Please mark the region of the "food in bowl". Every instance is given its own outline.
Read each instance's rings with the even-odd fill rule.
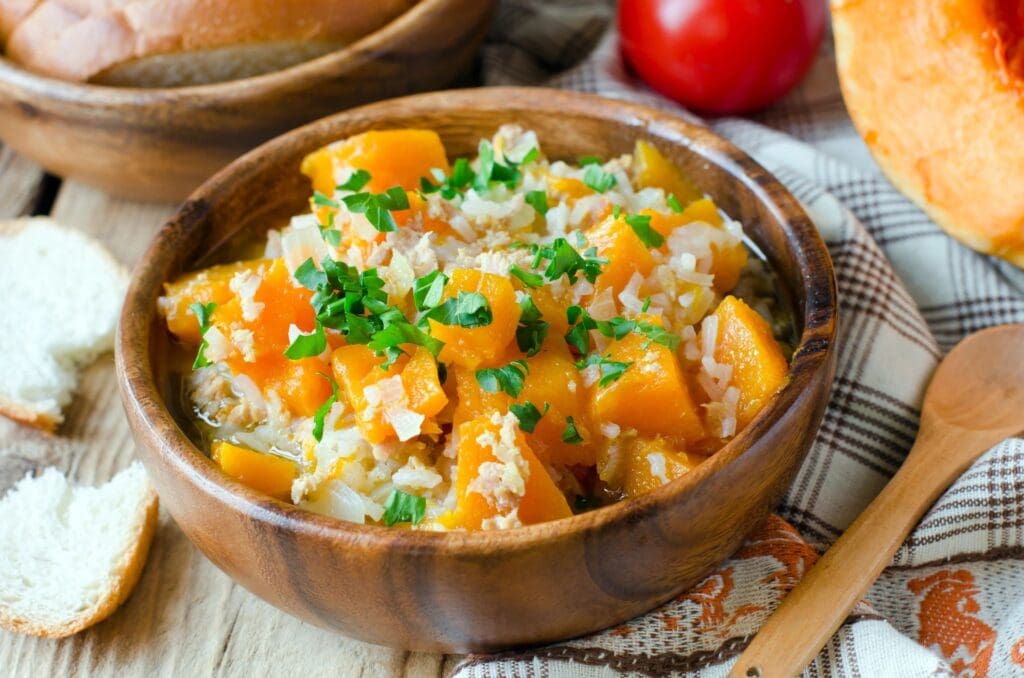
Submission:
[[[203,84],[249,77],[282,69],[338,49],[374,31],[414,5],[417,0],[380,0],[370,3],[353,0],[223,0],[214,3],[201,0],[78,0],[72,3],[65,0],[0,0],[0,36],[8,59],[32,71],[63,80],[132,87],[172,87]]]
[[[305,158],[301,168],[313,184],[309,212],[268,233],[261,255],[187,274],[166,285],[158,306],[181,352],[183,400],[196,437],[225,472],[251,487],[310,510],[354,522],[439,530],[501,529],[548,521],[649,491],[685,474],[743,430],[787,380],[791,327],[785,302],[764,262],[750,255],[740,224],[726,216],[653,146],[640,140],[632,153],[607,160],[588,156],[572,162],[548,160],[534,133],[508,124],[480,143],[477,157],[450,162],[439,135],[427,129],[369,131],[323,147]]]

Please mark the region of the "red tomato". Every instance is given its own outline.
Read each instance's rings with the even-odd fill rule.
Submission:
[[[620,0],[618,15],[621,46],[625,59],[651,87],[689,108],[699,111],[721,114],[751,111],[771,104],[795,86],[810,67],[824,33],[827,18],[825,0]]]

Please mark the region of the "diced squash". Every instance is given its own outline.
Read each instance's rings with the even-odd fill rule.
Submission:
[[[314,189],[328,195],[334,195],[339,169],[362,169],[371,173],[371,179],[363,190],[379,193],[398,185],[410,191],[418,189],[420,177],[430,177],[431,168],[439,168],[446,172],[450,171],[444,147],[437,133],[430,130],[408,129],[370,131],[333,143],[310,154],[303,159],[301,171],[312,180]]]
[[[704,457],[675,449],[669,440],[658,438],[635,438],[624,444],[609,447],[607,452],[598,456],[597,467],[599,476],[612,487],[620,490],[628,497],[635,497],[657,488],[666,483],[687,473],[703,461]]]
[[[564,341],[559,334],[546,342],[544,348],[536,355],[527,359],[529,372],[517,402],[531,402],[543,413],[545,403],[550,405],[550,409],[539,421],[533,433],[526,436],[531,447],[542,461],[548,463],[593,465],[595,461],[594,447],[589,443],[592,439],[588,424],[586,391],[582,383],[579,373]],[[563,442],[561,438],[568,416],[572,416],[584,443],[574,444]]]
[[[563,196],[572,199],[578,199],[593,194],[594,190],[589,187],[580,180],[572,177],[563,177],[549,176],[548,181],[548,190],[555,196]]]
[[[198,320],[189,309],[190,305],[197,302],[204,303],[215,302],[219,307],[235,296],[230,289],[230,282],[236,273],[243,271],[255,271],[270,262],[261,259],[214,266],[200,271],[186,274],[172,282],[164,284],[164,296],[159,299],[158,307],[165,317],[169,331],[181,341],[190,345],[198,345],[200,341]]]
[[[409,209],[392,211],[392,215],[400,228],[409,227],[410,223],[418,214],[422,222],[422,230],[436,233],[440,235],[452,235],[456,233],[445,220],[430,216],[427,204],[417,191],[407,191],[407,198],[410,205]]]
[[[479,476],[481,465],[485,463],[501,463],[494,453],[492,446],[481,441],[489,438],[503,444],[501,430],[503,425],[500,417],[485,415],[462,424],[458,430],[459,440],[456,473],[456,509],[438,519],[447,528],[480,529],[484,521],[501,514],[498,508],[480,493],[470,489],[472,482]],[[571,512],[564,496],[528,445],[521,431],[516,427],[512,444],[525,461],[528,471],[524,485],[524,490],[518,505],[518,517],[523,524],[532,524],[569,517]]]
[[[702,197],[702,193],[693,182],[688,179],[679,168],[668,159],[655,147],[646,141],[638,140],[635,145],[634,152],[634,170],[636,179],[641,187],[663,188],[667,194],[673,194],[681,205],[686,205]]]
[[[332,394],[332,387],[324,375],[329,373],[327,364],[319,358],[307,358],[290,362],[285,364],[279,377],[266,386],[276,388],[284,403],[293,414],[302,417],[311,417]]]
[[[590,244],[596,247],[599,256],[608,260],[597,279],[595,287],[598,292],[610,287],[616,295],[623,290],[635,272],[644,276],[648,275],[654,267],[654,261],[648,248],[624,220],[624,214],[618,218],[609,216],[590,230],[587,237]]]
[[[336,380],[343,392],[349,405],[355,413],[359,429],[369,442],[377,444],[395,436],[393,428],[381,415],[379,408],[371,406],[365,394],[366,388],[386,378],[399,375],[406,359],[402,357],[386,370],[380,368],[385,358],[376,355],[366,345],[346,345],[335,349],[331,356],[332,369]]]
[[[435,416],[448,404],[448,398],[440,384],[437,361],[429,350],[418,346],[402,370],[401,376],[405,390],[409,400],[410,409],[427,417]]]
[[[737,408],[737,431],[745,427],[787,380],[788,363],[766,320],[741,300],[728,295],[714,312],[718,325],[715,361],[732,366],[731,384],[739,389],[739,398]]]
[[[592,408],[595,425],[606,422],[615,423],[623,429],[636,429],[641,436],[657,436],[680,437],[688,441],[697,441],[705,434],[696,405],[685,380],[675,354],[666,346],[651,342],[641,334],[631,333],[619,341],[612,342],[609,348],[611,360],[632,363],[617,380],[603,387],[594,386]]]
[[[542,321],[549,323],[548,337],[562,337],[569,329],[566,313],[567,304],[559,302],[554,296],[551,287],[546,285],[535,289],[527,288],[523,290],[529,294],[540,313]]]
[[[291,487],[298,474],[298,468],[295,462],[272,454],[258,452],[221,441],[212,443],[211,455],[215,462],[230,476],[253,489],[282,500],[288,500],[291,495]]]
[[[714,202],[709,198],[701,198],[686,206],[683,211],[679,216],[679,220],[680,224],[699,222],[704,222],[716,227],[721,227],[724,222]]]
[[[714,276],[713,286],[718,294],[723,294],[735,288],[748,261],[748,252],[742,242],[738,242],[733,246],[722,247],[712,242],[711,248],[713,256],[711,272]]]
[[[482,388],[476,378],[474,369],[455,366],[449,369],[449,380],[454,381],[457,397],[457,401],[453,417],[453,424],[455,428],[468,421],[497,412],[503,415],[509,411],[509,407],[512,402],[511,398],[503,392],[489,393]]]
[[[493,315],[490,325],[472,328],[467,328],[456,325],[445,325],[433,319],[429,320],[432,336],[446,343],[439,357],[441,361],[475,369],[482,364],[490,364],[504,356],[509,345],[513,341],[520,314],[520,310],[511,281],[505,277],[472,269],[458,269],[453,272],[444,292],[444,299],[457,298],[459,292],[478,292],[487,300]]]

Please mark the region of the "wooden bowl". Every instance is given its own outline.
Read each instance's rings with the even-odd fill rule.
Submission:
[[[0,58],[0,140],[55,174],[79,180],[118,195],[141,200],[180,201],[223,166],[254,146],[287,130],[348,107],[390,97],[448,86],[471,70],[476,53],[488,29],[495,0],[423,0],[386,25],[348,47],[283,70],[256,77],[207,85],[167,89],[119,88],[66,82],[39,76]]]
[[[729,556],[779,501],[815,437],[829,393],[835,363],[836,287],[827,249],[796,201],[772,176],[729,143],[709,131],[653,109],[580,94],[543,89],[496,88],[433,93],[383,102],[336,115],[289,133],[240,158],[201,187],[165,225],[137,267],[126,299],[117,342],[117,363],[123,403],[142,458],[164,503],[189,538],[221,569],[268,602],[307,621],[359,639],[416,650],[482,651],[558,640],[601,629],[641,614],[687,589]],[[535,130],[548,157],[574,159],[587,153],[607,157],[631,151],[636,138],[648,139],[687,171],[728,213],[742,221],[773,264],[792,298],[800,337],[787,386],[738,437],[694,471],[646,495],[568,519],[500,532],[436,533],[357,525],[313,514],[262,495],[230,479],[184,435],[166,406],[167,378],[161,356],[168,334],[155,309],[162,283],[191,268],[212,263],[243,234],[259,234],[308,207],[309,181],[298,173],[301,157],[326,143],[373,128],[424,127],[438,131],[452,156],[474,154],[479,137],[489,136],[505,121]]]

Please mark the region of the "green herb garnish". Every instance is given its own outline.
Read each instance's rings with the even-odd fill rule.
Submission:
[[[351,212],[364,214],[371,225],[380,232],[391,232],[397,230],[397,225],[391,212],[393,211],[409,209],[408,197],[404,189],[399,186],[395,186],[382,193],[376,194],[365,192],[356,193],[342,198],[342,200]]]
[[[337,186],[335,190],[343,190],[355,192],[359,191],[371,180],[371,176],[369,172],[363,169],[356,169],[345,182]]]
[[[425,516],[426,508],[426,498],[411,495],[395,488],[390,495],[385,505],[385,511],[383,517],[386,526],[390,527],[399,522],[409,522],[415,525],[419,524]]]
[[[430,311],[426,317],[445,325],[473,328],[482,327],[490,325],[493,318],[491,309],[486,298],[478,292],[468,292],[460,291],[457,297],[450,298]]]
[[[595,164],[591,164],[586,166],[584,174],[583,183],[590,188],[600,193],[605,193],[616,185],[616,179],[612,174],[604,172],[600,165]]]
[[[488,368],[476,370],[475,375],[478,382],[483,389],[490,393],[497,393],[503,391],[514,398],[519,396],[524,384],[524,380],[530,369],[525,360],[515,360],[500,368]]]
[[[321,207],[330,207],[336,209],[340,207],[340,203],[326,195],[318,191],[314,191],[313,198],[314,205]]]
[[[533,433],[540,419],[550,410],[550,403],[545,403],[543,411],[540,410],[531,402],[511,404],[509,409],[518,419],[520,429],[527,433]]]
[[[544,279],[540,274],[532,273],[524,270],[517,265],[513,265],[509,271],[510,275],[514,276],[522,282],[528,287],[533,288],[540,288],[544,283]]]
[[[599,386],[604,387],[619,379],[634,362],[624,362],[611,360],[609,356],[602,356],[593,352],[584,359],[577,362],[575,366],[579,369],[583,369],[589,366],[598,365],[600,371],[601,377],[599,381]]]
[[[683,208],[678,200],[675,195],[670,193],[666,196],[666,201],[671,210],[675,213],[679,213],[683,212]]]
[[[473,182],[475,175],[466,158],[460,158],[455,161],[450,176],[446,176],[441,169],[435,168],[430,171],[437,184],[424,177],[420,177],[420,191],[425,194],[439,192],[444,199],[452,200],[463,192]]]
[[[582,274],[589,282],[594,283],[601,272],[601,267],[609,261],[597,256],[597,250],[594,246],[587,249],[581,254],[564,238],[557,238],[549,244],[543,245],[533,244],[524,246],[534,254],[532,265],[533,269],[537,270],[546,259],[549,263],[544,272],[544,276],[551,281],[559,279],[562,275],[566,276],[571,284],[575,284],[578,275]]]
[[[416,307],[418,311],[427,311],[436,307],[441,303],[444,287],[448,281],[448,277],[439,270],[430,273],[416,280],[414,284],[413,294]]]
[[[196,316],[199,325],[200,335],[202,339],[192,366],[193,370],[208,366],[212,363],[206,358],[205,353],[208,343],[204,337],[211,325],[211,316],[217,305],[214,301],[206,304],[195,302],[189,306],[189,310]]]
[[[651,215],[632,214],[625,217],[625,221],[645,246],[649,248],[660,248],[664,243],[664,237],[657,231],[651,227]]]
[[[600,157],[593,155],[588,155],[586,156],[582,156],[578,158],[578,163],[580,167],[584,167],[590,165],[601,165],[602,161]]]
[[[320,355],[327,348],[327,340],[325,331],[320,321],[316,321],[314,330],[308,334],[300,334],[296,337],[285,351],[283,355],[292,360],[296,360]]]
[[[546,192],[542,190],[534,190],[526,193],[525,200],[528,204],[532,206],[537,213],[541,215],[545,215],[549,209]]]
[[[317,373],[326,379],[330,384],[332,388],[332,394],[318,409],[314,415],[313,420],[314,424],[312,432],[314,439],[318,442],[322,441],[325,419],[334,404],[338,399],[338,385],[335,380],[325,373]]]
[[[562,441],[569,444],[578,444],[584,441],[577,428],[573,417],[569,416],[566,420],[566,425],[561,436]]]
[[[516,332],[517,347],[529,357],[535,355],[540,351],[549,329],[550,323],[543,321],[541,313],[529,295],[524,295],[519,302],[521,313]]]
[[[521,178],[521,174],[516,163],[507,160],[508,164],[501,163],[495,157],[493,146],[486,140],[481,140],[478,149],[478,170],[473,181],[473,186],[479,193],[488,190],[491,181],[502,183],[511,188],[515,186]]]

